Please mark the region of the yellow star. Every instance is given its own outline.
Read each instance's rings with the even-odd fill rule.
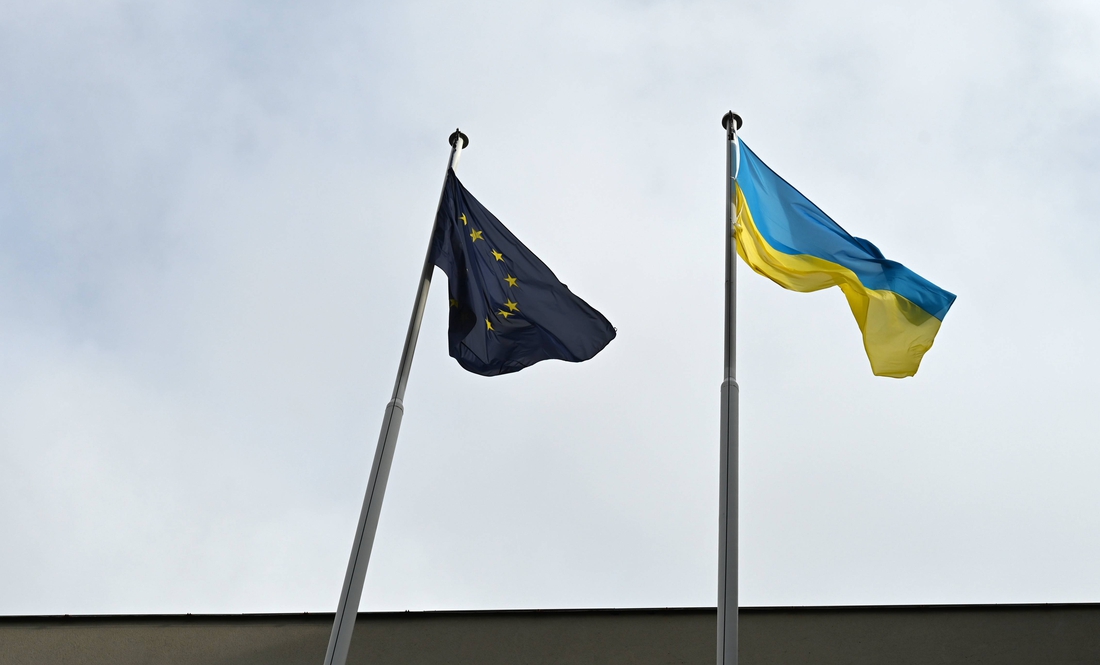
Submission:
[[[494,249],[495,250],[491,250],[491,252],[494,257],[497,261],[503,261],[503,257],[502,253],[499,252]]]
[[[498,310],[498,315],[503,316],[506,320],[509,316],[513,315],[512,312],[507,312],[503,310]]]
[[[518,303],[514,302],[509,299],[503,304],[508,307],[510,311],[514,312],[518,310]]]
[[[517,278],[513,277],[509,275],[505,277],[505,280],[511,288],[517,286]]]
[[[485,321],[487,328],[487,330],[494,330],[493,326],[488,318],[486,318]]]
[[[476,240],[480,239],[484,239],[482,237],[482,231],[478,230],[472,230],[471,234],[472,241],[476,242]]]
[[[451,299],[449,300],[451,308],[452,307],[457,307],[459,306],[459,302],[455,299]]]
[[[460,214],[459,219],[464,223],[462,224],[467,225],[467,220],[465,215],[464,214]]]

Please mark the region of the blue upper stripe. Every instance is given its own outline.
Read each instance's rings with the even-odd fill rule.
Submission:
[[[793,255],[807,255],[833,262],[851,270],[868,289],[892,291],[906,298],[941,321],[957,296],[938,287],[896,262],[886,259],[875,245],[868,241],[850,235],[804,196],[761,161],[743,141],[739,141],[741,148],[737,181],[743,193],[756,226],[766,241],[776,250]],[[737,142],[730,148],[737,151]]]

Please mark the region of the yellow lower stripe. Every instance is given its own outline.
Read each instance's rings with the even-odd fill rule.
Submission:
[[[892,291],[867,289],[851,270],[830,261],[806,255],[791,255],[773,249],[760,234],[740,188],[735,186],[736,231],[738,253],[753,270],[790,290],[810,292],[838,285],[843,292],[862,332],[865,349],[875,375],[901,378],[915,375],[924,353],[931,348],[941,322],[914,303]]]

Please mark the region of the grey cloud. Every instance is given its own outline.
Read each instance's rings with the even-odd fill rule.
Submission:
[[[873,378],[840,293],[789,294],[742,268],[740,297],[742,410],[742,601],[747,604],[1095,601],[1099,449],[1089,415],[1095,354],[1095,187],[1100,85],[1092,72],[1100,17],[1088,4],[1012,3],[484,3],[58,3],[0,9],[0,525],[6,537],[0,613],[331,610],[336,600],[383,405],[390,388],[446,158],[445,136],[459,124],[473,141],[458,170],[465,184],[574,289],[619,327],[619,338],[589,364],[547,363],[498,380],[464,374],[446,355],[443,289],[431,294],[363,608],[709,605],[715,597],[723,145],[718,119],[731,106],[747,119],[743,134],[761,156],[850,230],[960,296],[919,376],[901,383]]]

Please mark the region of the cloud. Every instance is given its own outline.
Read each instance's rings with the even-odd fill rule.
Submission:
[[[899,383],[873,378],[840,293],[791,294],[741,269],[739,322],[742,395],[742,603],[756,604],[1067,601],[1096,599],[1094,485],[1098,459],[1086,403],[1098,359],[1093,347],[1096,174],[1100,86],[1092,75],[1099,15],[1088,4],[816,3],[314,3],[55,3],[0,10],[0,488],[5,567],[22,572],[0,602],[4,613],[331,610],[338,593],[382,410],[389,394],[446,159],[445,138],[457,124],[472,137],[458,172],[464,183],[568,284],[619,327],[617,340],[589,364],[546,363],[497,380],[464,374],[446,355],[443,289],[432,291],[363,604],[369,609],[707,605],[714,602],[721,327],[723,112],[732,106],[745,117],[744,137],[763,158],[851,231],[960,297],[918,377]]]

